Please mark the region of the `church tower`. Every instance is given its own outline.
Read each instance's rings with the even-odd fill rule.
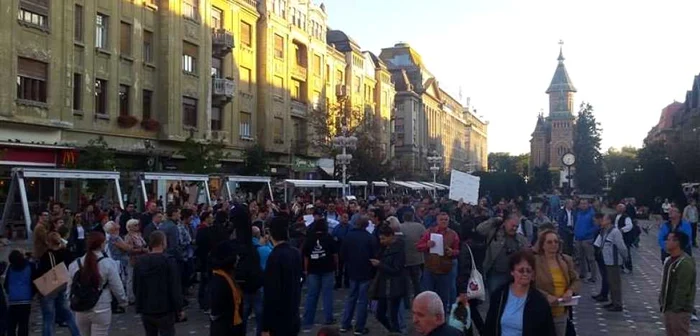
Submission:
[[[546,92],[549,96],[549,114],[547,118],[547,123],[550,129],[548,149],[549,153],[549,167],[553,170],[559,170],[562,166],[561,159],[564,154],[572,150],[573,146],[573,132],[575,117],[573,113],[574,107],[574,95],[577,90],[572,83],[564,64],[563,48],[563,41],[560,41],[560,51],[558,59],[558,64],[551,82]]]

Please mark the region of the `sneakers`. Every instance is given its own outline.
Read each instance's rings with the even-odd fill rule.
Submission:
[[[345,333],[349,331],[349,329],[347,328],[341,327],[339,330],[340,333]]]
[[[605,309],[611,312],[622,312],[623,310],[622,306],[613,304],[609,307]]]
[[[699,320],[697,315],[693,313],[692,315],[691,313],[691,321],[697,321]]]
[[[592,295],[592,300],[593,299],[597,302],[607,302],[608,300],[607,296],[597,295],[593,296]]]
[[[367,328],[365,328],[361,330],[355,330],[353,334],[354,335],[365,335],[369,334],[369,329]]]

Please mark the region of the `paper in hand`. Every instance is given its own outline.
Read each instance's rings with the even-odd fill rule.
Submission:
[[[444,252],[443,235],[439,234],[431,233],[430,238],[430,240],[434,242],[435,244],[434,246],[430,248],[429,252],[432,254],[436,254],[442,256],[444,256]]]

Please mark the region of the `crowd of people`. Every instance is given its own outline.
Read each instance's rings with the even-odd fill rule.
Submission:
[[[574,197],[566,200],[555,192],[534,212],[523,198],[493,202],[486,196],[474,204],[429,197],[375,198],[360,201],[329,197],[297,197],[290,203],[218,200],[213,206],[171,202],[162,207],[151,201],[140,214],[130,202],[125,209],[102,209],[91,203],[75,214],[56,202],[40,213],[33,228],[33,251],[12,250],[5,277],[1,320],[9,335],[28,335],[32,300],[38,295],[41,311],[43,336],[55,335],[56,326],[66,326],[72,335],[108,335],[112,316],[132,307],[141,317],[146,335],[175,335],[176,323],[186,321],[185,307],[196,304],[210,318],[210,335],[245,335],[251,329],[258,335],[297,335],[323,323],[322,335],[351,332],[355,335],[378,334],[384,331],[370,331],[366,321],[372,312],[390,335],[406,333],[410,314],[414,330],[422,335],[576,335],[571,316],[578,300],[610,301],[604,308],[613,313],[623,311],[622,274],[633,272],[632,249],[638,246],[640,232],[633,198],[615,205],[616,214],[602,215],[599,202]],[[670,207],[668,221],[659,226],[658,242],[664,271],[659,301],[668,335],[687,335],[694,314],[695,268],[691,247],[695,244],[698,209]],[[64,286],[48,294],[39,293],[33,282],[63,264],[68,268]],[[581,297],[581,282],[598,283],[601,291],[590,299]],[[334,302],[341,288],[347,289],[339,321],[334,318]],[[485,318],[480,315],[480,304],[489,303]],[[320,299],[322,315],[316,317]],[[467,309],[466,319],[460,312]]]

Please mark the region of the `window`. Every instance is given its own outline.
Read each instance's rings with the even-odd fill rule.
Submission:
[[[312,66],[313,66],[314,73],[315,75],[320,77],[321,75],[321,56],[319,55],[314,55],[313,62]]]
[[[210,127],[212,131],[219,131],[222,129],[221,108],[216,106],[212,106],[211,109],[211,114]]]
[[[242,90],[243,91],[247,93],[251,93],[252,84],[251,79],[251,70],[247,68],[241,66],[240,71],[240,82]]]
[[[286,17],[286,0],[273,0],[273,12],[278,15],[282,17]]]
[[[344,83],[343,72],[341,70],[337,70],[336,73],[336,84],[339,85],[343,84]]]
[[[142,120],[145,120],[152,119],[152,98],[153,92],[149,90],[143,90],[142,111]]]
[[[119,88],[119,110],[120,116],[125,116],[130,115],[129,102],[129,86],[124,85],[120,85]]]
[[[222,60],[218,58],[212,58],[212,63],[211,76],[214,78],[221,78],[223,77],[222,66]]]
[[[283,58],[284,56],[284,40],[282,36],[275,34],[274,39],[274,56],[277,58]]]
[[[18,18],[21,22],[40,27],[45,29],[48,28],[49,0],[21,0],[19,3]]]
[[[99,79],[95,79],[95,113],[101,115],[107,115],[107,91],[108,89],[107,84],[107,80]]]
[[[240,38],[243,45],[248,47],[252,47],[252,26],[248,23],[241,21],[240,30],[241,28]]]
[[[282,143],[284,142],[283,137],[283,132],[284,122],[283,118],[279,117],[275,117],[274,119],[273,128],[273,142],[276,143]]]
[[[198,11],[199,0],[183,0],[182,3],[182,12],[184,17],[194,20],[198,20],[198,15],[199,9]]]
[[[300,100],[301,96],[301,84],[300,82],[296,80],[292,80],[291,83],[291,90],[290,95],[291,93],[291,98],[295,100]]]
[[[80,5],[76,4],[74,10],[74,37],[75,41],[77,41],[82,42],[84,39],[83,20],[83,7]]]
[[[198,51],[198,47],[192,43],[183,42],[183,48],[182,65],[183,71],[194,74],[196,71],[196,63]]]
[[[73,110],[78,111],[82,110],[82,75],[78,73],[74,73],[73,78]]]
[[[354,92],[356,93],[360,93],[361,91],[361,85],[360,78],[359,76],[355,76],[354,81],[355,88]]]
[[[250,113],[246,112],[240,112],[239,135],[243,138],[251,138],[252,136],[252,117]]]
[[[197,127],[197,100],[192,98],[187,97],[183,97],[182,107],[183,123],[184,126]]]
[[[120,54],[130,56],[131,54],[132,34],[131,25],[125,22],[121,22],[120,33]]]
[[[97,13],[96,18],[96,40],[95,44],[97,48],[106,49],[108,46],[108,17],[102,14]]]
[[[284,81],[282,77],[278,76],[274,76],[273,81],[273,87],[274,85],[273,91],[275,95],[281,98],[285,97],[284,96]]]
[[[18,58],[17,94],[17,98],[21,99],[47,103],[47,74],[48,64],[38,61],[26,58]]]
[[[143,36],[143,55],[144,61],[148,63],[152,63],[154,61],[153,56],[153,33],[149,31],[145,30],[144,29]]]
[[[213,7],[212,10],[212,20],[211,24],[213,28],[215,28],[219,29],[223,28],[223,12],[220,8]]]

